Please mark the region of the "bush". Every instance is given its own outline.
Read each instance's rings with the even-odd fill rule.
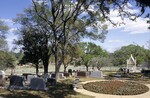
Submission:
[[[144,76],[146,76],[150,77],[150,70],[143,70],[140,72],[144,74]]]

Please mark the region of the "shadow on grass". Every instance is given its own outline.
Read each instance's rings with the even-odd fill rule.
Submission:
[[[25,90],[17,90],[9,91],[5,89],[0,89],[0,97],[7,98],[73,98],[68,96],[73,96],[71,95],[75,96],[82,95],[80,94],[75,92],[71,87],[71,83],[66,83],[66,81],[62,81],[64,82],[60,82],[55,85],[51,86],[53,85],[46,86],[50,89],[47,91],[41,91]],[[75,98],[79,98],[77,97],[72,97]]]
[[[65,98],[69,95],[76,95],[77,93],[71,88],[71,84],[60,83],[56,83],[58,84],[54,86],[49,86],[49,88],[48,93],[54,97],[52,98]]]
[[[33,91],[25,90],[27,91],[23,90],[19,90],[9,91],[6,90],[4,94],[3,92],[2,95],[0,92],[0,96],[4,98],[51,98],[47,96],[49,95],[45,93],[40,91]]]

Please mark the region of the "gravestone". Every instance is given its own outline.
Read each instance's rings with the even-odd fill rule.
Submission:
[[[82,71],[78,71],[80,72],[77,72],[77,77],[87,77],[89,74],[89,72]]]
[[[102,71],[93,71],[92,73],[91,71],[90,77],[99,78],[103,78],[103,74]]]
[[[31,79],[31,84],[30,82],[31,87],[29,87],[33,90],[47,90],[46,85],[46,84],[42,78],[37,77],[36,79],[36,77]]]
[[[52,73],[51,76],[51,78],[56,78],[56,74],[54,73]]]
[[[73,82],[73,84],[78,84],[80,82],[79,78],[76,78]]]
[[[59,73],[59,78],[61,79],[65,79],[66,77],[65,78],[64,73]]]
[[[46,83],[48,81],[46,80],[52,76],[48,73],[47,73],[43,75],[43,78]]]
[[[48,78],[47,81],[48,84],[52,85],[56,85],[56,79],[54,78]]]
[[[24,87],[23,83],[24,81],[24,77],[15,75],[13,76],[11,76],[10,79],[10,83],[8,89],[23,89]]]
[[[0,70],[0,86],[3,86],[4,85],[5,73],[4,71]]]
[[[68,73],[72,76],[72,69],[68,69]]]
[[[74,90],[78,88],[80,80],[78,79],[80,78],[77,78],[72,82],[71,89],[75,89]]]
[[[64,72],[64,76],[67,77],[69,77],[69,73]]]
[[[27,81],[27,76],[30,75],[34,75],[30,73],[23,73],[22,76],[24,76]]]
[[[27,83],[31,84],[29,83],[31,83],[31,79],[37,77],[36,75],[28,75],[27,78]]]

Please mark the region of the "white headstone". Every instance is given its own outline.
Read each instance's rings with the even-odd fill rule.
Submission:
[[[0,85],[3,85],[5,76],[5,72],[1,70],[0,71]]]
[[[37,77],[36,75],[28,75],[27,78],[27,83],[31,84],[29,83],[31,83],[31,79]]]
[[[43,75],[43,78],[46,83],[48,81],[46,80],[52,76],[48,73],[47,73]]]
[[[102,71],[93,71],[92,73],[91,71],[90,77],[101,78],[103,78],[103,74]]]
[[[61,79],[65,79],[66,77],[65,78],[64,73],[59,73],[59,78]]]

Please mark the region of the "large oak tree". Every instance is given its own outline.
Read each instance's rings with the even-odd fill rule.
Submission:
[[[117,9],[119,13],[118,14],[122,19],[125,17],[134,20],[145,12],[145,7],[149,6],[150,5],[145,5],[145,3],[138,3],[142,1],[136,0],[136,3],[132,3],[132,0],[40,0],[44,2],[40,3],[36,2],[36,0],[31,0],[33,1],[35,13],[45,25],[44,25],[47,30],[47,32],[52,36],[50,37],[51,43],[51,49],[54,55],[55,61],[55,67],[56,79],[61,65],[64,61],[64,59],[68,45],[73,41],[69,39],[73,39],[72,36],[74,36],[79,40],[86,37],[96,40],[100,40],[105,38],[105,34],[107,33],[107,26],[103,22],[108,21],[115,25],[117,25],[113,22],[109,16],[110,9]],[[134,4],[137,4],[141,9],[141,13],[132,13],[124,9],[127,7],[128,3]],[[78,26],[73,25],[78,23]],[[147,16],[148,18],[148,13]],[[82,27],[83,29],[80,28]]]

